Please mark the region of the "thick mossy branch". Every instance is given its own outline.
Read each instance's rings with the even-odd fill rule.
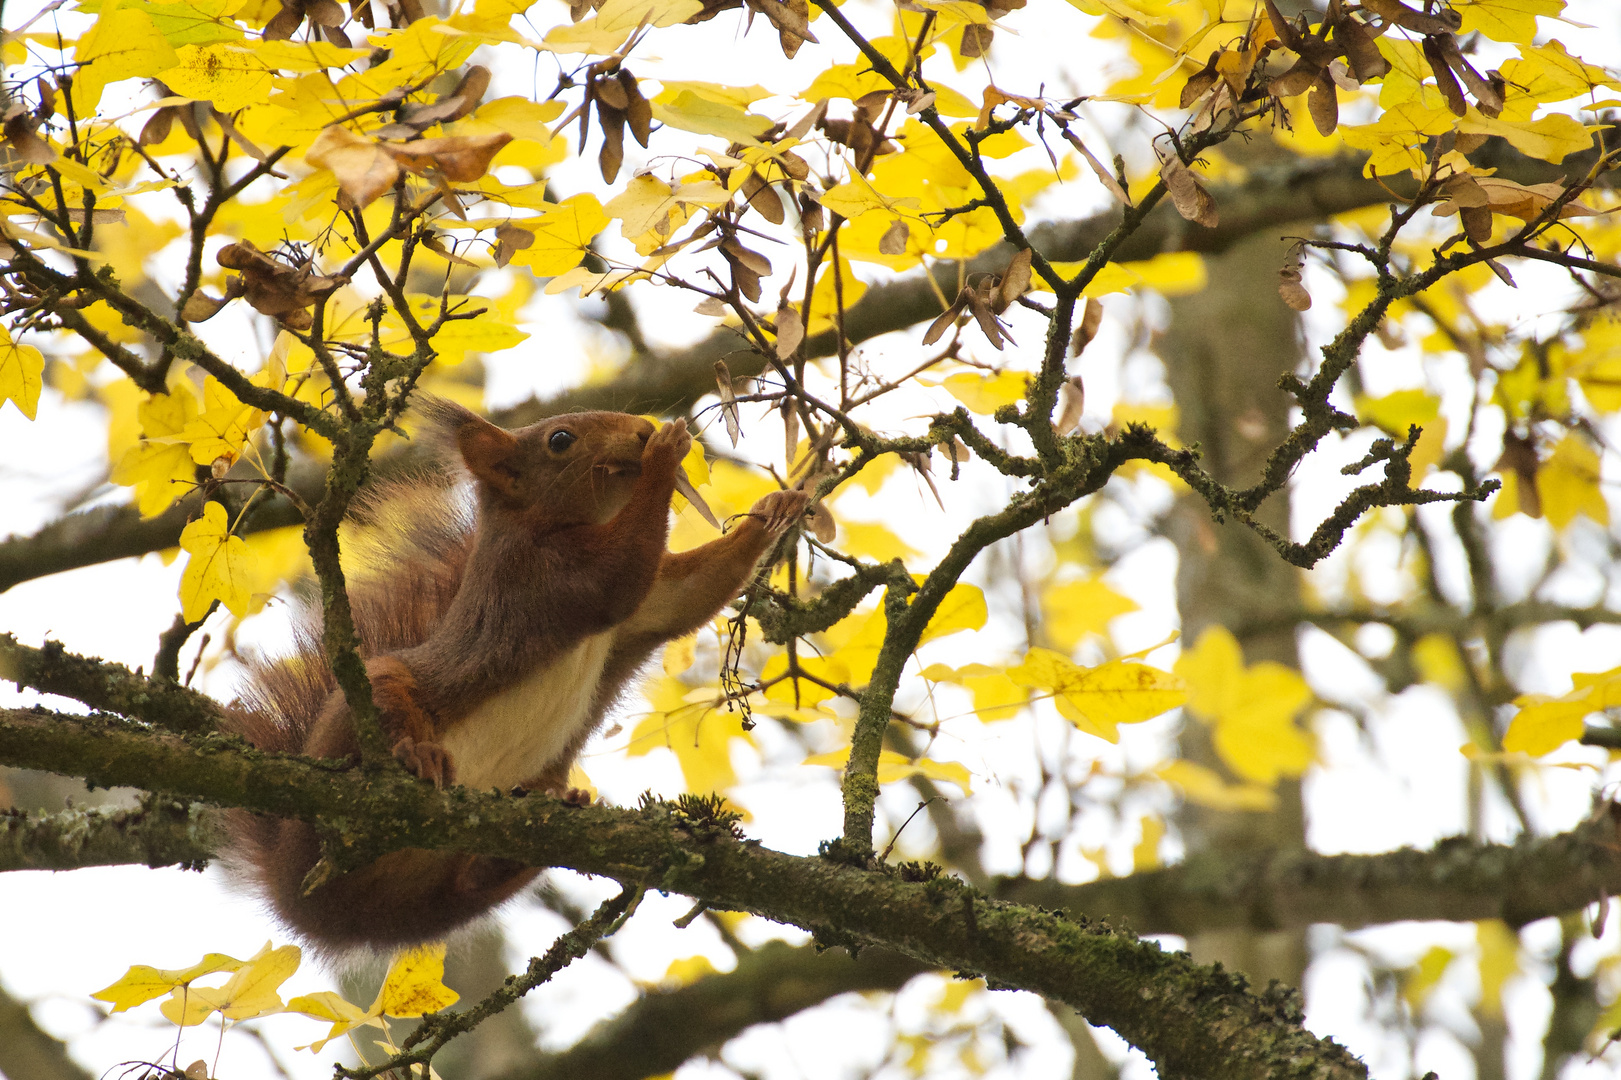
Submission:
[[[0,678],[46,693],[70,697],[95,709],[122,714],[177,733],[196,734],[212,732],[223,710],[207,696],[164,680],[150,680],[118,664],[68,653],[59,642],[47,642],[39,649],[18,643],[11,634],[0,635]]]
[[[1068,1003],[1093,1022],[1108,1025],[1146,1053],[1165,1078],[1361,1078],[1367,1070],[1341,1047],[1307,1033],[1293,992],[1252,993],[1243,979],[1102,925],[990,899],[949,878],[915,882],[814,857],[790,856],[720,834],[696,839],[661,802],[639,811],[573,807],[543,796],[512,798],[455,790],[443,793],[400,773],[351,770],[243,750],[221,735],[194,740],[145,733],[124,722],[12,709],[0,714],[0,762],[82,776],[100,785],[142,785],[187,798],[312,820],[362,839],[362,822],[387,822],[386,845],[452,848],[607,876],[626,884],[687,894],[719,908],[747,911],[808,930],[825,944],[887,946],[931,966],[985,976],[994,986],[1025,989]]]
[[[27,869],[67,870],[82,867],[139,863],[152,867],[179,866],[199,869],[219,851],[224,839],[215,816],[198,804],[152,795],[135,808],[113,810],[97,808],[44,815],[0,810],[0,871]]]
[[[1299,851],[1207,852],[1165,869],[1075,886],[1048,880],[1003,880],[994,891],[998,897],[1100,917],[1125,919],[1142,933],[1192,934],[1229,929],[1269,930],[1302,929],[1314,923],[1333,923],[1349,929],[1407,920],[1475,921],[1497,917],[1514,926],[1575,911],[1621,891],[1621,835],[1613,803],[1609,813],[1558,836],[1523,838],[1513,845],[1481,844],[1464,837],[1449,838],[1428,850],[1405,849],[1373,855],[1322,855]]]

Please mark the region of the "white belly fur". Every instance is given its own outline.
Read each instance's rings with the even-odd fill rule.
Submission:
[[[612,642],[611,631],[586,638],[568,652],[482,704],[456,724],[444,735],[443,744],[452,759],[457,783],[476,789],[508,789],[534,777],[561,755],[591,717],[591,707]]]

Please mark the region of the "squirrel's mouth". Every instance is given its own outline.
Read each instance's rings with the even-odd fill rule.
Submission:
[[[608,476],[640,476],[641,466],[639,460],[634,462],[612,462],[600,463],[594,466],[595,470],[600,471]]]

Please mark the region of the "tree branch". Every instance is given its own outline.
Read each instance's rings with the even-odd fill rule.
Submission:
[[[748,911],[809,930],[823,945],[885,945],[928,965],[986,977],[994,986],[1025,989],[1068,1003],[1093,1022],[1108,1025],[1145,1052],[1167,1080],[1271,1077],[1364,1078],[1367,1069],[1344,1049],[1305,1031],[1297,993],[1276,986],[1255,994],[1242,976],[1203,966],[1110,926],[992,900],[953,879],[906,880],[903,876],[771,851],[653,801],[638,811],[575,807],[539,795],[515,798],[457,790],[442,793],[402,773],[369,773],[241,749],[235,740],[154,735],[103,717],[78,718],[38,711],[0,710],[0,761],[84,777],[104,786],[138,784],[180,796],[262,812],[334,823],[388,822],[386,835],[356,835],[353,850],[366,858],[400,846],[444,848],[515,858],[535,866],[561,866],[635,885],[695,896],[715,908]]]

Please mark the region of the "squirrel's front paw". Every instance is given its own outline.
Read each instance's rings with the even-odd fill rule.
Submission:
[[[692,440],[684,418],[680,418],[661,426],[648,440],[643,450],[643,471],[662,466],[666,468],[677,468],[690,449]]]
[[[771,492],[757,501],[749,512],[749,517],[759,521],[772,537],[778,536],[802,518],[808,501],[807,493],[796,488]]]
[[[394,746],[393,755],[409,771],[423,779],[430,781],[438,788],[443,788],[454,784],[455,780],[453,760],[447,750],[439,744],[430,742],[418,742],[407,736]]]

